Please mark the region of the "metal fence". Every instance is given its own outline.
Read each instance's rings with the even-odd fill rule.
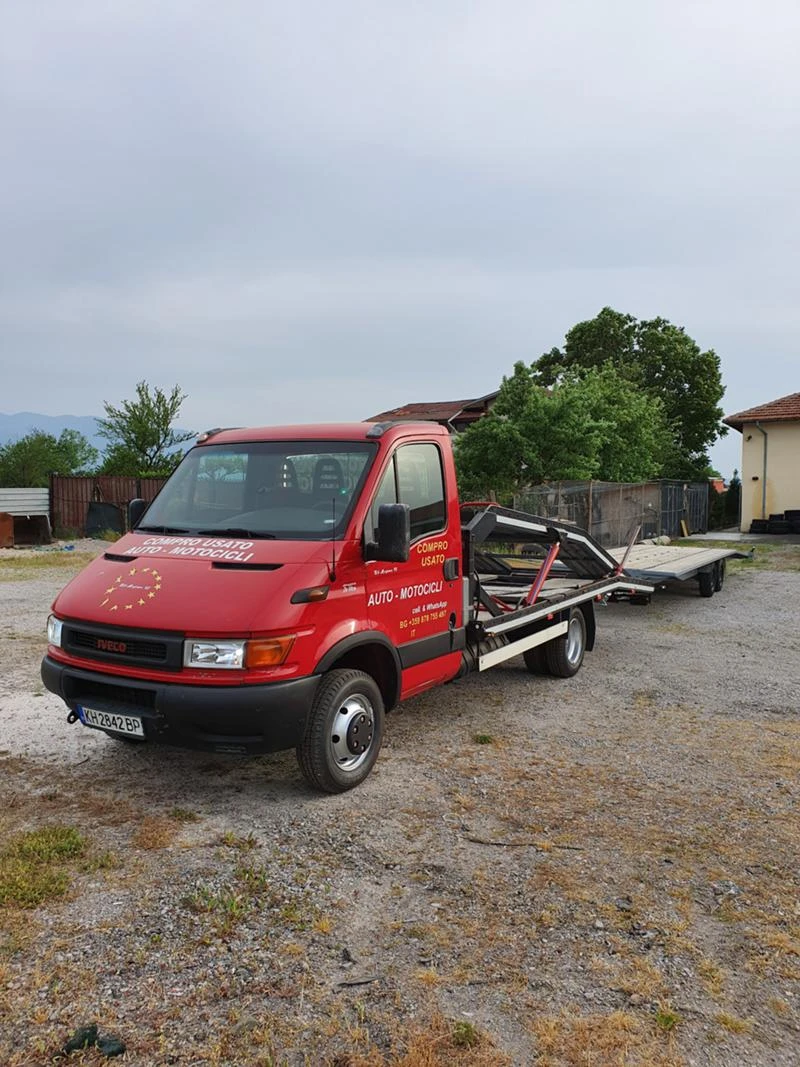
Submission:
[[[72,536],[83,536],[106,529],[121,532],[125,529],[127,504],[134,498],[142,498],[150,502],[166,482],[165,477],[84,476],[70,476],[50,475],[50,518],[52,527],[56,534],[67,533]]]
[[[644,483],[614,483],[594,481],[568,481],[545,484],[529,488],[516,495],[513,505],[519,510],[571,523],[589,531],[600,544],[609,547],[624,545],[633,529],[641,526],[641,539],[663,535],[672,537],[682,535],[682,521],[689,533],[704,532],[708,529],[709,490],[707,482],[693,483],[665,480]]]
[[[47,516],[49,512],[49,497],[48,490],[44,488],[0,488],[0,512],[20,517],[37,516]]]

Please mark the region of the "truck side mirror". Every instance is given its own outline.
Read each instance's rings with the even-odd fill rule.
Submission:
[[[410,552],[410,507],[405,504],[384,504],[379,507],[378,528],[378,540],[377,544],[371,542],[366,545],[365,559],[389,562],[407,562]]]
[[[128,529],[131,530],[137,526],[148,506],[147,501],[140,498],[133,498],[128,505]]]

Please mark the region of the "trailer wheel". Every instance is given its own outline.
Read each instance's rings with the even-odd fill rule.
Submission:
[[[701,597],[712,597],[715,590],[716,584],[716,577],[712,570],[701,571],[698,575],[699,592]]]
[[[725,559],[720,559],[715,566],[716,568],[714,588],[716,592],[719,592],[723,587],[726,569],[726,563]]]
[[[527,650],[523,653],[523,657],[526,668],[531,674],[540,675],[549,673],[549,669],[547,664],[544,646],[541,645]]]
[[[576,674],[581,667],[586,649],[587,630],[584,614],[579,608],[573,608],[569,616],[567,633],[562,637],[549,642],[544,646],[546,661],[549,673],[557,677],[568,678]]]
[[[356,786],[368,776],[379,754],[383,733],[384,707],[380,690],[371,676],[359,670],[337,669],[324,675],[317,690],[306,724],[304,735],[296,750],[297,761],[304,776],[313,787],[329,793],[341,793]]]

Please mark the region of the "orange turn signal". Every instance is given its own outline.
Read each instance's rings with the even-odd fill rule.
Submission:
[[[284,663],[294,643],[295,635],[287,635],[285,636],[247,641],[246,649],[245,666],[250,669],[255,668],[275,667]]]
[[[296,590],[291,599],[291,603],[294,604],[324,601],[327,597],[329,590],[329,585],[318,586]]]

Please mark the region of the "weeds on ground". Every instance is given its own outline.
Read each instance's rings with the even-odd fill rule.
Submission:
[[[77,829],[69,826],[53,825],[18,834],[12,838],[0,854],[0,907],[35,908],[44,902],[65,895],[71,881],[69,862],[83,855],[85,848],[85,841]]]
[[[750,1033],[753,1029],[753,1021],[750,1019],[745,1019],[726,1012],[719,1012],[715,1018],[719,1025],[728,1031],[735,1034]]]
[[[583,1015],[566,1011],[558,1015],[542,1015],[530,1021],[529,1028],[536,1040],[539,1054],[536,1061],[538,1067],[584,1067],[588,1064],[624,1064],[628,1067],[680,1067],[683,1061],[673,1048],[670,1037],[656,1019],[649,1021],[624,1011]]]
[[[0,558],[0,582],[17,581],[35,577],[39,574],[50,574],[55,571],[63,572],[65,582],[97,556],[97,553],[79,552],[67,552],[55,549],[51,551],[27,553],[21,550],[13,555]]]

